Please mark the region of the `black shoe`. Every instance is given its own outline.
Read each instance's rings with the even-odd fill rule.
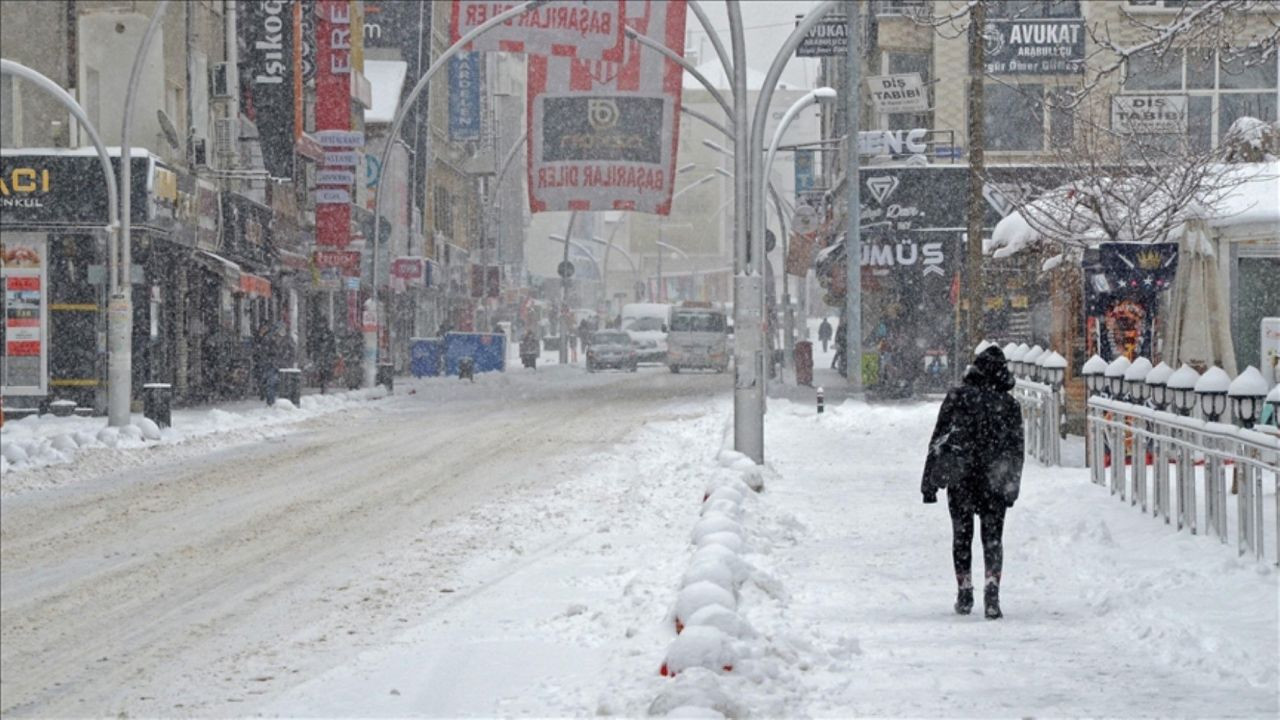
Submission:
[[[954,608],[956,613],[960,615],[967,615],[971,612],[974,602],[973,588],[961,588],[958,592],[957,599]]]
[[[991,620],[998,619],[1003,617],[999,604],[999,585],[989,584],[985,587],[984,594],[984,602],[985,608],[984,612],[985,618]]]

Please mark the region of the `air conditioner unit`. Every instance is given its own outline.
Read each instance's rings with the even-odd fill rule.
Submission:
[[[233,66],[228,63],[215,63],[211,68],[210,89],[211,96],[216,99],[230,99],[235,97],[237,89],[237,78]]]
[[[235,121],[230,118],[216,118],[214,122],[214,150],[216,155],[220,157],[230,157],[236,154]]]
[[[208,152],[208,145],[207,138],[196,136],[191,139],[191,155],[193,165],[197,168],[206,168],[210,167]]]

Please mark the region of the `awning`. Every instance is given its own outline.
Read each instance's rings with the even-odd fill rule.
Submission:
[[[242,271],[238,264],[212,252],[204,251],[198,251],[195,257],[203,261],[206,266],[216,274],[220,275],[231,288],[239,288]]]
[[[271,293],[271,284],[266,278],[248,273],[241,273],[239,280],[238,290],[252,297],[259,297],[263,298],[270,297]]]

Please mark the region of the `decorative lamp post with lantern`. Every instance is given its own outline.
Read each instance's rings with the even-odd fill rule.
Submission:
[[[1227,391],[1232,381],[1225,371],[1215,366],[1208,369],[1195,384],[1194,391],[1198,397],[1201,410],[1205,418],[1211,422],[1218,422],[1223,414],[1227,409]]]
[[[1131,364],[1128,358],[1122,355],[1116,358],[1109,364],[1104,372],[1108,397],[1123,401],[1127,400],[1123,393],[1124,374]]]
[[[1019,377],[1023,376],[1023,364],[1022,366],[1023,357],[1029,352],[1030,348],[1025,342],[1017,345],[1012,354],[1008,355],[1008,359],[1011,365],[1011,369],[1014,374]]]
[[[1022,367],[1025,378],[1034,381],[1039,381],[1036,362],[1045,351],[1038,344],[1029,349],[1027,353],[1022,357]]]
[[[1164,362],[1160,362],[1147,373],[1144,381],[1146,386],[1146,394],[1155,409],[1163,411],[1167,409],[1171,398],[1171,391],[1167,384],[1174,371],[1171,367]]]
[[[1276,384],[1267,395],[1265,401],[1267,406],[1269,407],[1271,424],[1275,427],[1280,428],[1280,384]]]
[[[1087,360],[1081,368],[1081,375],[1085,381],[1087,391],[1091,395],[1098,395],[1104,391],[1106,380],[1104,374],[1108,365],[1104,359],[1095,354]]]
[[[1166,385],[1172,397],[1173,404],[1179,414],[1185,416],[1189,416],[1196,402],[1194,389],[1200,378],[1200,374],[1195,369],[1184,363],[1168,378]]]
[[[1260,418],[1268,384],[1256,367],[1248,366],[1228,387],[1227,394],[1231,401],[1233,418],[1242,428],[1252,428]]]
[[[1066,359],[1060,354],[1056,352],[1049,352],[1041,356],[1038,362],[1042,381],[1049,385],[1056,391],[1060,391],[1064,383],[1067,364]]]
[[[1143,404],[1148,397],[1148,388],[1145,383],[1145,379],[1153,368],[1150,360],[1144,357],[1139,357],[1124,371],[1122,384],[1124,395],[1132,402],[1136,404]]]

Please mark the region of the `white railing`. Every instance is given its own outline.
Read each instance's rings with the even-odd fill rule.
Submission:
[[[1061,403],[1059,394],[1052,386],[1018,377],[1012,393],[1021,407],[1026,452],[1031,455],[1043,465],[1057,466],[1061,464]]]
[[[1231,467],[1236,507],[1236,539],[1239,554],[1266,560],[1265,537],[1268,525],[1275,536],[1275,558],[1280,565],[1280,532],[1275,532],[1280,519],[1280,433],[1273,428],[1244,429],[1228,424],[1212,422],[1101,397],[1089,398],[1087,435],[1091,479],[1096,485],[1109,486],[1112,494],[1169,523],[1176,521],[1177,531],[1187,528],[1191,534],[1199,533],[1197,467],[1201,469],[1204,533],[1216,535],[1225,545],[1229,539],[1227,467]],[[1271,524],[1265,522],[1264,479],[1269,475],[1277,495]]]

